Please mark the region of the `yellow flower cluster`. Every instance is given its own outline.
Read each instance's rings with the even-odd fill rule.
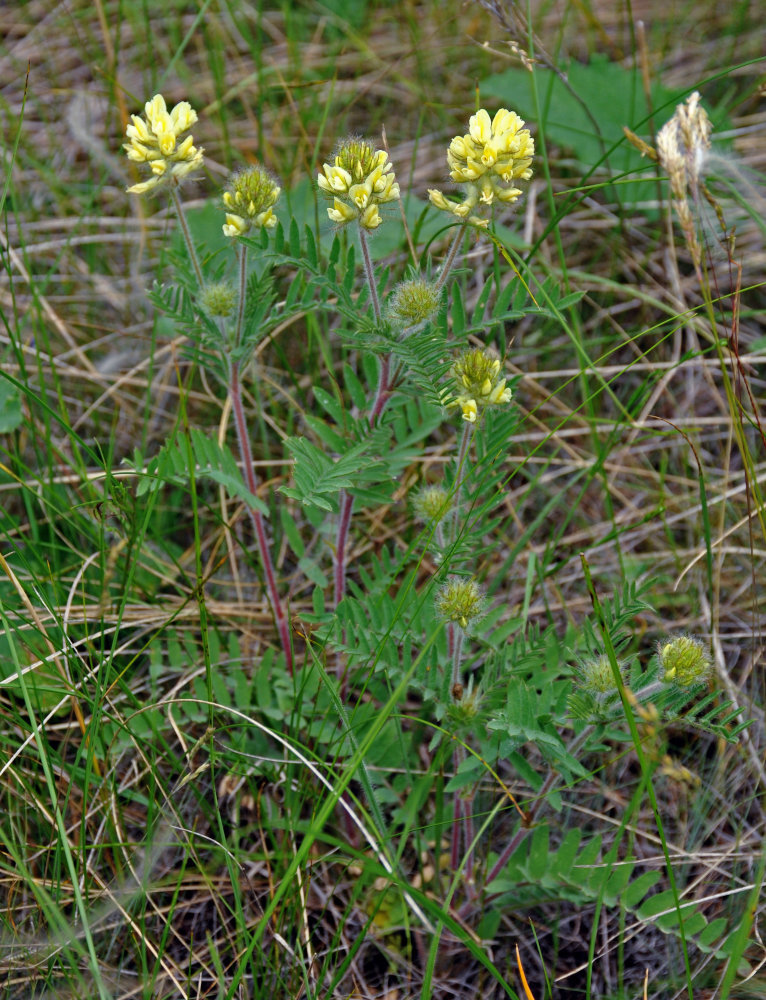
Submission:
[[[375,150],[371,143],[364,140],[352,139],[342,143],[335,157],[334,165],[325,163],[318,177],[318,185],[322,192],[333,199],[333,206],[327,210],[329,218],[341,226],[357,219],[362,229],[375,230],[383,221],[377,206],[399,199],[400,190],[387,154],[384,150]]]
[[[501,362],[482,349],[474,349],[466,352],[455,361],[452,370],[458,392],[455,403],[461,407],[463,420],[469,423],[475,423],[481,412],[489,406],[505,404],[511,400],[511,389],[506,387],[506,380],[500,376]]]
[[[277,221],[272,209],[280,194],[281,190],[269,173],[261,166],[252,166],[233,176],[223,197],[225,207],[229,209],[223,229],[224,235],[232,238],[244,235],[253,227],[260,228],[273,228]]]
[[[448,149],[447,157],[451,177],[456,183],[467,186],[467,197],[458,203],[448,200],[440,190],[429,189],[429,197],[434,206],[474,225],[487,226],[488,220],[472,214],[477,205],[491,205],[496,200],[504,204],[515,203],[522,191],[512,183],[516,180],[527,180],[532,176],[531,164],[535,148],[529,130],[524,128],[524,121],[514,112],[501,108],[491,120],[487,111],[482,109],[470,118],[468,134],[454,137]]]
[[[148,163],[153,176],[148,180],[127,188],[128,193],[142,194],[171,183],[177,184],[190,173],[200,167],[203,161],[203,150],[195,147],[191,134],[179,142],[181,135],[192,127],[197,120],[197,114],[186,101],[176,104],[169,113],[164,98],[158,94],[145,104],[145,119],[133,114],[125,132],[129,141],[123,146],[129,159],[138,163]]]

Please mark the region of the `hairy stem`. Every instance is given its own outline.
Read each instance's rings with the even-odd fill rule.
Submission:
[[[458,251],[461,246],[466,227],[465,222],[457,228],[457,231],[449,248],[440,272],[436,285],[437,290],[441,291],[444,287],[451,271],[454,266]]]
[[[286,614],[278,590],[275,571],[263,516],[259,510],[248,505],[248,509],[255,534],[264,575],[268,597],[275,620],[289,673],[293,674],[293,654]],[[253,467],[253,460],[248,431],[242,400],[239,362],[232,362],[230,372],[230,395],[232,402],[232,409],[244,472],[245,482],[250,493],[257,496],[257,482]]]
[[[375,318],[379,324],[382,319],[382,314],[375,275],[369,250],[368,238],[364,229],[360,225],[359,230],[360,241],[362,252],[363,267],[368,285]]]
[[[456,484],[454,489],[452,523],[452,542],[456,541],[458,536],[460,513],[460,502],[463,484],[465,477],[463,470],[475,424],[464,422],[456,464]]]
[[[178,192],[176,186],[171,186],[170,191],[174,207],[188,252],[193,266],[198,283],[201,289],[204,282],[200,265]]]
[[[239,266],[239,292],[238,309],[235,330],[234,344],[239,347],[241,341],[246,299],[247,273],[247,247],[241,244],[237,245],[237,254]]]
[[[347,545],[354,501],[352,496],[344,490],[340,495],[340,510],[334,560],[334,605],[336,609],[345,594]],[[362,255],[363,267],[370,294],[376,321],[381,323],[382,315],[375,276],[369,250],[368,238],[364,229],[360,225],[359,232]],[[370,423],[374,424],[384,409],[389,395],[390,361],[387,357],[381,361],[377,390],[370,412]],[[338,669],[342,668],[339,662]]]

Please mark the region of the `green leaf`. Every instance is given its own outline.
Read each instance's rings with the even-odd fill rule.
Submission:
[[[375,480],[385,468],[382,462],[371,452],[380,439],[380,435],[371,435],[369,439],[348,450],[342,457],[334,461],[316,446],[304,438],[288,438],[285,443],[295,458],[293,472],[296,488],[281,487],[281,492],[308,507],[314,507],[327,511],[337,511],[337,495],[341,489],[351,489]]]
[[[621,903],[628,909],[635,910],[639,903],[656,883],[660,880],[660,873],[656,871],[652,871],[641,874],[633,881],[624,892],[621,899]]]
[[[318,587],[328,587],[328,580],[326,575],[321,569],[315,560],[305,557],[299,559],[298,566],[301,572],[313,583]]]
[[[9,433],[17,429],[22,422],[22,416],[21,399],[18,389],[6,379],[1,379],[0,384],[0,433]]]
[[[360,412],[364,412],[368,407],[367,393],[364,387],[351,368],[348,364],[344,364],[343,368],[344,380],[344,384],[348,391],[352,402]]]
[[[634,865],[626,861],[616,864],[610,873],[605,887],[603,891],[603,899],[606,904],[610,906],[614,906],[630,880]]]
[[[345,412],[342,403],[335,396],[328,392],[321,386],[316,385],[312,388],[315,401],[319,404],[337,425],[343,426],[345,422]]]
[[[297,524],[290,514],[286,505],[281,505],[280,510],[280,518],[284,534],[294,554],[300,559],[304,554],[305,550],[305,546],[301,537]]]
[[[541,880],[549,866],[549,830],[547,825],[539,827],[534,831],[530,845],[527,866],[527,870],[532,880]]]
[[[728,926],[726,918],[722,917],[718,917],[708,923],[707,927],[700,933],[696,943],[702,950],[710,950],[720,939]]]
[[[568,876],[571,872],[577,852],[582,836],[582,830],[578,827],[574,827],[567,832],[561,845],[555,855],[555,867],[557,872],[563,873]]]

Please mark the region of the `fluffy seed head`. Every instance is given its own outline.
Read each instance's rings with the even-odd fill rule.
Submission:
[[[450,506],[449,493],[442,485],[431,485],[422,487],[414,499],[413,505],[416,516],[423,522],[441,521],[449,511]]]
[[[423,278],[419,277],[401,283],[394,292],[389,308],[389,314],[393,323],[406,329],[411,329],[417,327],[433,318],[438,311],[440,303],[440,292],[436,285]]]
[[[606,653],[583,661],[580,666],[582,687],[594,694],[607,694],[617,691],[615,680],[610,660]]]

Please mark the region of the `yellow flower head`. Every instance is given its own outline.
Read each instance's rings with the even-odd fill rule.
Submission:
[[[128,193],[142,194],[170,184],[178,184],[189,174],[200,167],[203,161],[203,150],[195,147],[191,135],[181,140],[182,134],[190,129],[197,120],[197,114],[186,101],[180,102],[169,112],[163,97],[158,94],[145,104],[145,119],[133,114],[125,132],[130,142],[123,145],[129,159],[135,162],[148,164],[153,176],[148,180],[127,188]]]
[[[501,108],[491,120],[486,110],[482,109],[470,118],[468,134],[454,137],[447,152],[450,175],[455,182],[466,186],[467,197],[458,204],[448,199],[439,190],[429,190],[429,197],[434,206],[474,225],[487,226],[487,219],[471,214],[478,205],[490,206],[496,201],[505,204],[515,203],[522,191],[513,183],[517,180],[528,180],[532,174],[531,165],[534,152],[534,142],[522,119],[514,112]]]
[[[400,190],[387,154],[384,150],[375,150],[371,143],[365,140],[351,139],[343,142],[338,149],[333,165],[325,163],[318,177],[319,188],[327,196],[333,199],[333,206],[327,210],[331,220],[341,226],[357,219],[362,229],[373,230],[383,222],[377,206],[399,199]]]
[[[506,387],[506,380],[500,376],[501,363],[488,352],[480,349],[472,349],[462,354],[455,362],[451,370],[457,390],[457,395],[454,402],[461,407],[463,420],[470,423],[476,422],[481,412],[489,406],[505,404],[511,400],[511,389]]]
[[[223,196],[223,201],[226,208],[230,210],[226,215],[226,221],[223,227],[223,234],[233,238],[245,235],[252,228],[273,228],[277,221],[272,209],[280,194],[281,190],[272,177],[265,169],[259,166],[251,166],[232,176],[228,189]]]

